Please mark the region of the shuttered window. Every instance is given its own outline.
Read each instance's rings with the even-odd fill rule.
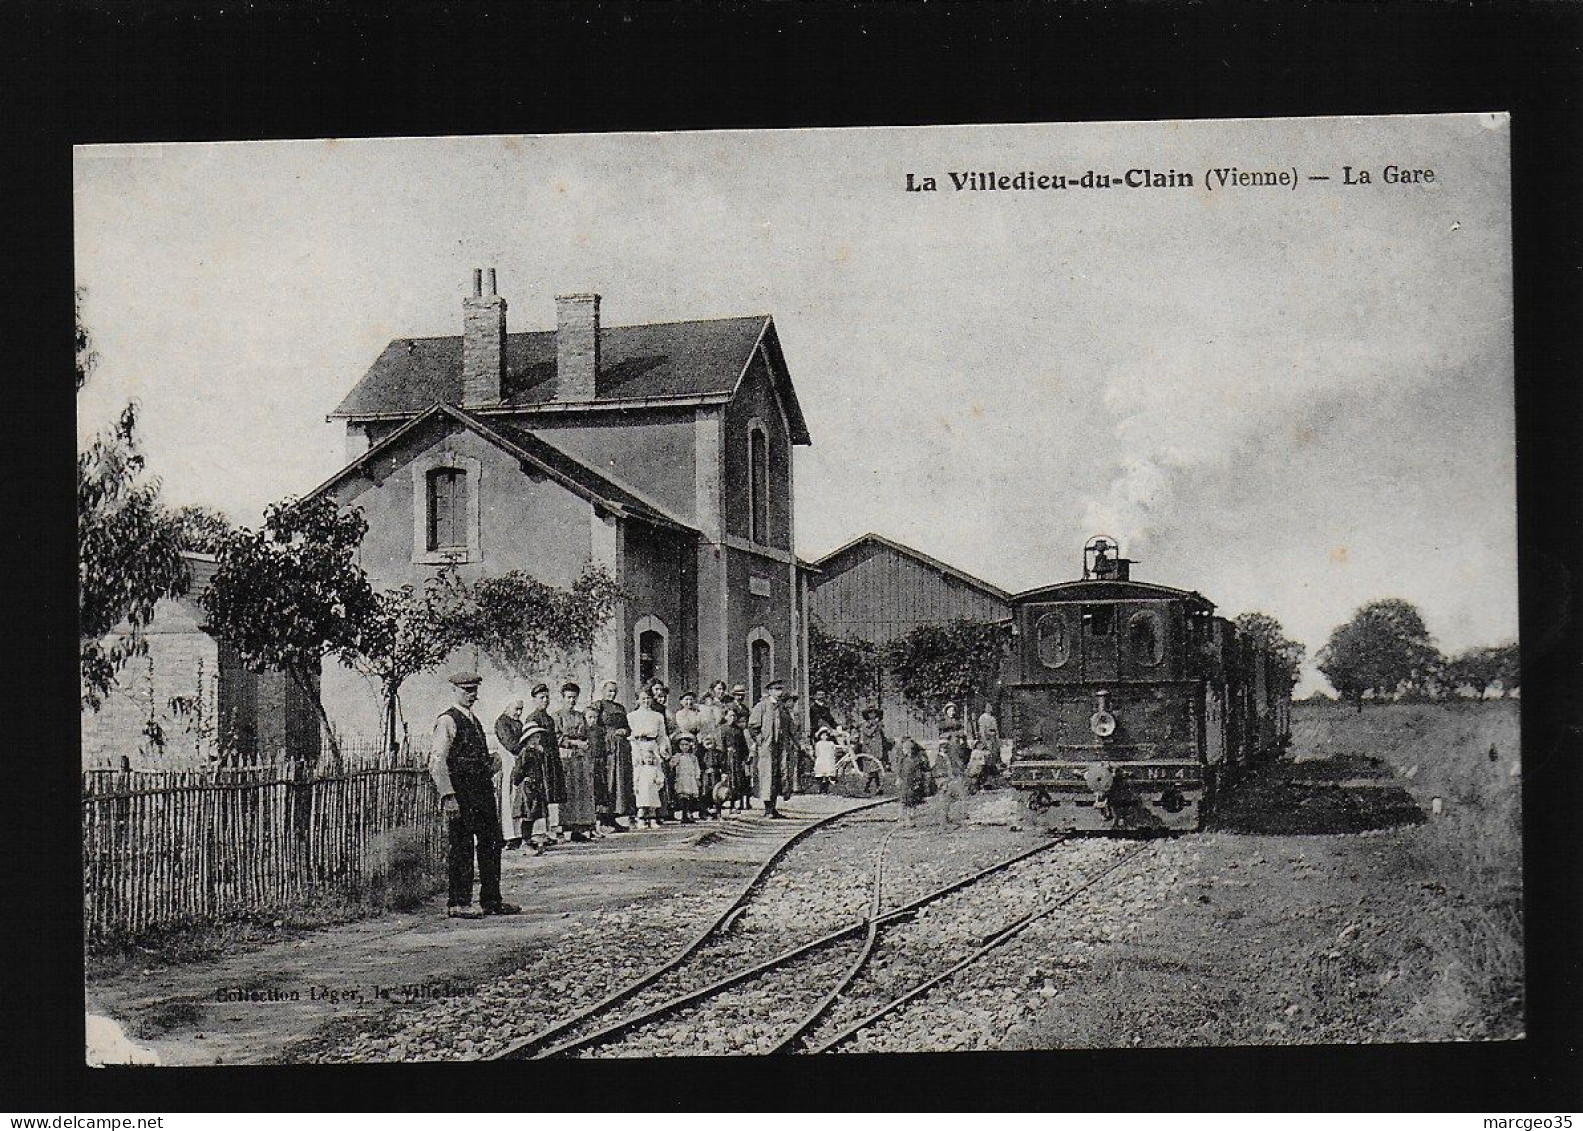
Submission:
[[[768,516],[769,474],[767,434],[756,426],[750,432],[749,456],[750,522],[750,541],[761,544],[768,544]]]
[[[468,544],[466,523],[467,519],[466,474],[462,469],[443,467],[429,471],[427,477],[428,534],[426,547],[431,551],[453,549],[466,549]]]

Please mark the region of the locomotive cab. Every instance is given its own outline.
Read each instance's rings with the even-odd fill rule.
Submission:
[[[1234,645],[1234,628],[1214,614],[1214,604],[1199,593],[1135,581],[1114,539],[1101,536],[1085,545],[1083,578],[1023,592],[1012,599],[1017,641],[1002,692],[1003,725],[1013,741],[1007,780],[1025,795],[1029,808],[1057,829],[1088,831],[1139,829],[1190,830],[1199,828],[1228,752],[1237,749],[1230,733],[1239,707],[1231,702],[1237,680],[1229,678],[1228,652]]]

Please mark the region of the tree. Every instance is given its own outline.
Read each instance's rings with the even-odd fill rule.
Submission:
[[[177,509],[172,516],[180,543],[184,550],[217,555],[225,542],[236,529],[227,516],[216,509],[199,505],[186,505]]]
[[[1486,647],[1470,649],[1448,660],[1445,669],[1447,690],[1453,694],[1457,689],[1466,686],[1473,690],[1477,698],[1483,698],[1488,688],[1501,679],[1501,660],[1497,649]]]
[[[1520,650],[1517,642],[1506,643],[1489,649],[1493,656],[1502,697],[1508,696],[1511,692],[1520,689],[1521,675]]]
[[[998,684],[1006,634],[997,624],[960,620],[944,624],[919,626],[885,646],[883,660],[906,701],[930,718],[947,702],[967,704],[974,699],[989,699]]]
[[[81,704],[98,711],[126,660],[148,651],[142,630],[151,622],[157,601],[186,593],[191,580],[172,522],[161,503],[159,479],[145,475],[145,459],[136,436],[137,405],[129,402],[110,431],[98,433],[77,458],[80,679]],[[99,362],[91,338],[81,318],[81,290],[76,295],[76,387],[80,391]]]
[[[812,622],[809,627],[809,675],[811,688],[825,693],[835,708],[848,715],[852,714],[858,703],[876,693],[880,668],[879,650],[869,641],[829,634]]]
[[[74,292],[76,389],[80,391],[97,366],[99,358],[92,345],[91,335],[82,318],[82,303],[85,292],[81,287]]]
[[[1286,670],[1293,685],[1298,681],[1301,665],[1306,655],[1306,647],[1301,643],[1287,639],[1280,622],[1270,615],[1259,612],[1247,612],[1236,617],[1234,623],[1238,631],[1251,637],[1265,650],[1277,657]]]
[[[243,662],[253,671],[276,670],[285,673],[314,704],[336,769],[341,765],[341,751],[318,690],[323,658],[353,647],[375,619],[378,607],[371,587],[355,556],[368,524],[358,510],[342,512],[330,498],[322,497],[306,501],[289,498],[268,507],[261,530],[237,529],[220,547],[216,572],[202,599],[213,633],[236,648]]]
[[[1365,694],[1380,698],[1395,694],[1406,685],[1427,683],[1442,659],[1415,606],[1398,598],[1369,603],[1358,610],[1348,623],[1335,629],[1317,658],[1319,668],[1340,696],[1353,702],[1361,712]]]
[[[561,589],[538,580],[519,570],[466,583],[452,577],[438,596],[446,622],[458,642],[474,644],[494,662],[526,679],[538,674],[547,662],[588,649],[624,594],[603,566],[588,564],[569,589]]]
[[[383,708],[382,737],[384,748],[393,752],[401,747],[400,688],[410,676],[441,666],[462,642],[456,622],[446,612],[454,582],[446,573],[429,579],[422,588],[409,584],[377,594],[371,615],[361,629],[354,644],[340,649],[340,658],[352,668],[380,681]]]

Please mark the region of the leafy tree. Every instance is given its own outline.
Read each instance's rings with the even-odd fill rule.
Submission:
[[[1369,603],[1358,610],[1348,623],[1335,629],[1318,657],[1318,667],[1341,697],[1352,701],[1360,712],[1365,695],[1381,698],[1395,694],[1406,685],[1427,683],[1441,658],[1415,606],[1398,598]]]
[[[314,704],[336,768],[341,765],[341,750],[318,691],[323,658],[353,647],[375,619],[378,607],[368,580],[355,558],[368,524],[359,511],[341,511],[332,500],[323,497],[306,501],[290,498],[268,507],[261,530],[237,529],[220,547],[216,572],[202,599],[214,634],[234,645],[246,666],[255,671],[271,669],[285,673]]]
[[[458,643],[474,644],[496,664],[526,679],[538,674],[548,661],[589,649],[598,630],[607,622],[624,593],[603,567],[590,563],[567,590],[551,586],[519,570],[466,583],[452,577],[437,596],[446,624]]]
[[[873,643],[860,639],[831,635],[816,624],[809,625],[809,674],[811,688],[826,693],[832,706],[850,716],[858,703],[876,693],[880,671],[880,653]]]
[[[1447,688],[1453,694],[1457,688],[1470,687],[1478,698],[1483,698],[1488,688],[1501,680],[1502,664],[1498,649],[1487,647],[1470,649],[1447,661],[1445,671]]]
[[[376,594],[375,609],[353,646],[341,650],[340,659],[355,670],[380,680],[383,709],[382,736],[386,750],[400,749],[402,732],[399,691],[409,677],[441,666],[463,642],[465,625],[456,610],[464,588],[452,573],[443,571],[419,587],[409,584]]]
[[[129,402],[110,431],[97,434],[77,458],[80,680],[82,706],[98,710],[115,681],[116,674],[131,657],[147,654],[144,632],[160,599],[185,594],[191,581],[174,527],[161,503],[159,479],[145,475],[145,459],[136,436],[137,404]],[[76,387],[80,391],[99,361],[81,317],[81,290],[77,291],[76,352]]]
[[[945,702],[967,703],[990,698],[998,683],[1005,642],[1005,631],[996,624],[962,620],[936,625],[922,625],[891,642],[884,648],[884,662],[905,699],[927,717],[933,717]]]
[[[99,359],[97,352],[93,349],[91,335],[82,318],[82,304],[84,293],[83,288],[78,288],[74,295],[75,325],[75,352],[76,390],[81,390],[97,366]]]
[[[386,749],[394,751],[401,746],[400,688],[412,676],[443,664],[460,643],[454,623],[445,615],[444,600],[448,582],[444,577],[435,577],[419,588],[410,584],[376,594],[374,611],[358,635],[356,644],[339,650],[341,659],[351,667],[380,681],[383,707],[382,737]]]
[[[1259,612],[1247,612],[1236,617],[1234,623],[1239,631],[1253,638],[1263,648],[1277,657],[1285,668],[1291,681],[1295,684],[1299,676],[1301,665],[1306,655],[1306,645],[1287,638],[1279,621],[1270,615]]]
[[[1519,645],[1515,642],[1492,647],[1489,651],[1493,654],[1502,698],[1520,688],[1521,670]]]
[[[182,548],[189,551],[216,555],[235,529],[228,517],[216,509],[198,505],[186,505],[177,509],[172,516]]]

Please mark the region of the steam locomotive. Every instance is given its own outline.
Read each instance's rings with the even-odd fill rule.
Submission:
[[[1215,605],[1199,593],[1134,581],[1113,537],[1097,536],[1084,545],[1083,578],[1031,590],[1012,598],[1013,644],[1002,682],[1000,720],[1012,743],[1007,777],[1042,823],[1061,831],[1198,830],[1219,797],[1260,760],[1273,756],[1290,741],[1291,680],[1279,659],[1214,611]]]

